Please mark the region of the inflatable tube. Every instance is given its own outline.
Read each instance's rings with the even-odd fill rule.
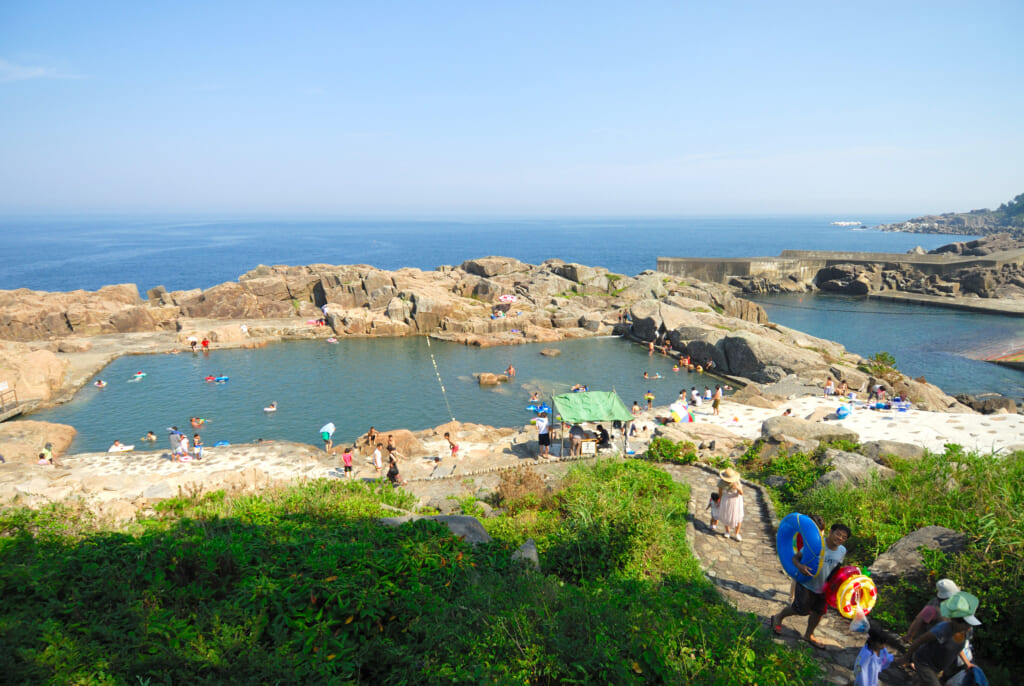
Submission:
[[[847,565],[837,569],[826,583],[824,590],[827,604],[833,608],[837,608],[837,593],[840,586],[848,579],[861,574],[860,567]]]
[[[216,377],[211,375],[210,376],[206,376],[205,379],[206,382],[212,382],[216,380]]]
[[[108,450],[109,453],[124,452],[129,452],[134,450],[135,446],[133,445],[121,445],[116,448],[112,447]]]
[[[836,596],[838,612],[848,619],[852,619],[859,608],[865,615],[869,614],[875,605],[877,598],[877,589],[872,579],[861,574],[846,579],[838,588]]]
[[[214,447],[225,447],[230,445],[229,441],[223,440],[221,441],[215,442]]]
[[[808,516],[797,513],[791,513],[784,518],[780,524],[777,534],[777,552],[779,560],[786,574],[798,582],[809,581],[820,567],[824,557],[824,549],[821,533],[815,523]],[[808,576],[801,573],[794,564],[792,558],[797,552],[801,553],[800,562],[812,571],[812,576]],[[802,545],[798,546],[796,540],[798,534],[802,537]]]
[[[107,383],[101,380],[94,382],[94,387],[102,388],[107,386]]]
[[[334,344],[338,342],[337,339],[338,338],[332,337],[328,338],[327,337],[326,342],[329,343]]]
[[[527,405],[526,410],[534,412],[538,412],[539,411],[537,406],[535,405]]]
[[[226,382],[230,379],[229,378],[228,376],[219,376],[214,378],[215,381],[221,383]]]

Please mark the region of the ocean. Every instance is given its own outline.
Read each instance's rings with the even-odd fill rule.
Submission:
[[[513,219],[470,221],[348,220],[344,221],[192,220],[141,218],[0,220],[5,240],[4,259],[0,264],[0,289],[93,290],[112,283],[136,283],[141,293],[160,284],[170,290],[205,288],[231,280],[260,264],[367,264],[389,270],[410,266],[426,270],[489,255],[509,256],[534,264],[553,258],[600,267],[631,276],[656,267],[657,256],[704,257],[774,256],[787,249],[905,252],[919,245],[928,250],[966,237],[889,233],[832,226],[834,220],[858,219],[872,225],[896,221],[900,217],[723,217],[663,219]],[[216,351],[208,357],[183,355],[120,359],[99,375],[112,384],[103,390],[87,387],[65,406],[32,415],[32,419],[70,423],[81,431],[74,450],[104,450],[115,436],[128,444],[148,430],[160,431],[172,424],[184,427],[189,416],[211,416],[204,440],[250,441],[258,437],[314,442],[318,427],[334,420],[342,436],[355,435],[370,426],[420,429],[456,419],[498,425],[515,425],[529,418],[523,414],[529,392],[557,393],[578,382],[599,390],[617,389],[628,404],[646,391],[642,371],[662,372],[658,400],[674,398],[680,387],[701,386],[711,379],[684,379],[620,341],[560,343],[572,353],[541,363],[532,345],[483,352],[461,346],[433,345],[448,393],[442,395],[422,340],[346,341],[336,344],[287,343],[256,351]],[[894,354],[902,372],[924,377],[951,393],[995,392],[1018,398],[1024,395],[1024,373],[969,359],[964,354],[987,337],[1020,335],[1022,320],[846,298],[807,295],[758,298],[775,322],[842,343],[865,357],[883,350]],[[523,371],[514,384],[498,389],[479,389],[472,377],[475,371],[501,371],[510,361]],[[217,387],[201,381],[208,373],[231,375],[229,384]],[[148,370],[143,383],[125,383],[136,367]],[[282,409],[271,418],[262,413],[262,407],[277,399]]]
[[[114,283],[136,283],[142,293],[161,284],[171,291],[210,287],[236,278],[258,265],[365,264],[388,270],[410,267],[428,270],[494,254],[537,264],[554,257],[632,276],[655,267],[658,256],[722,257],[775,256],[785,249],[905,252],[919,245],[929,250],[952,241],[950,236],[890,233],[833,226],[829,222],[850,217],[788,217],[722,217],[663,219],[514,219],[469,221],[373,221],[169,220],[137,218],[85,219],[0,219],[0,232],[5,238],[0,273],[0,289],[25,288],[50,291],[93,290]],[[872,225],[899,220],[891,216],[854,217]]]

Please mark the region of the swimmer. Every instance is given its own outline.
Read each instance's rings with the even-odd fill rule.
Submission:
[[[269,413],[276,412],[277,408],[277,404],[275,400],[268,407],[264,407],[263,410],[264,412]]]
[[[97,387],[102,388],[107,386],[107,383],[101,379],[97,381],[93,384]]]
[[[206,423],[205,419],[198,417],[190,417],[190,423],[193,428],[197,428],[202,425]]]
[[[146,435],[139,440],[143,441],[154,442],[158,439],[157,438],[153,431],[148,431]]]
[[[535,402],[540,400],[539,393],[534,391],[531,395],[530,400],[531,402]]]
[[[214,382],[216,379],[216,377],[212,375],[209,375],[205,377],[205,381],[208,382]]]

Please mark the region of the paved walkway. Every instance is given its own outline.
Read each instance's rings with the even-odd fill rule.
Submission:
[[[691,547],[711,581],[717,586],[721,594],[741,612],[752,612],[762,619],[767,632],[769,619],[789,602],[791,581],[783,571],[777,557],[775,541],[776,517],[766,494],[754,484],[744,481],[745,520],[741,528],[742,542],[727,538],[720,532],[710,531],[708,513],[703,510],[718,481],[718,472],[696,466],[665,465],[664,469],[677,481],[689,484],[691,491],[687,537]],[[815,631],[815,637],[827,646],[814,652],[827,671],[826,679],[829,683],[842,684],[852,683],[852,668],[858,653],[864,642],[864,635],[851,633],[848,628],[849,622],[831,608]],[[774,639],[779,644],[809,646],[801,637],[807,624],[804,617],[790,617],[783,624],[783,635]],[[882,672],[884,683],[904,685],[910,683],[903,672],[891,668]]]

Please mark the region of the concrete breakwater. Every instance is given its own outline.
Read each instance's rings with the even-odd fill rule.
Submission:
[[[951,244],[926,254],[869,253],[785,250],[777,257],[759,257],[731,259],[658,257],[658,270],[678,277],[725,284],[747,293],[803,292],[817,290],[850,295],[867,296],[993,314],[1016,316],[1024,315],[1024,245],[1001,236],[967,243]]]
[[[916,254],[826,251],[783,250],[778,257],[720,258],[695,258],[661,257],[657,258],[657,270],[674,276],[718,283],[727,283],[733,276],[748,277],[785,278],[792,274],[799,276],[801,280],[809,281],[824,268],[844,264],[871,265],[906,264],[926,274],[948,277],[963,269],[976,268],[1000,269],[1007,264],[1024,265],[1024,248],[988,256],[960,256],[949,253],[935,254]]]

